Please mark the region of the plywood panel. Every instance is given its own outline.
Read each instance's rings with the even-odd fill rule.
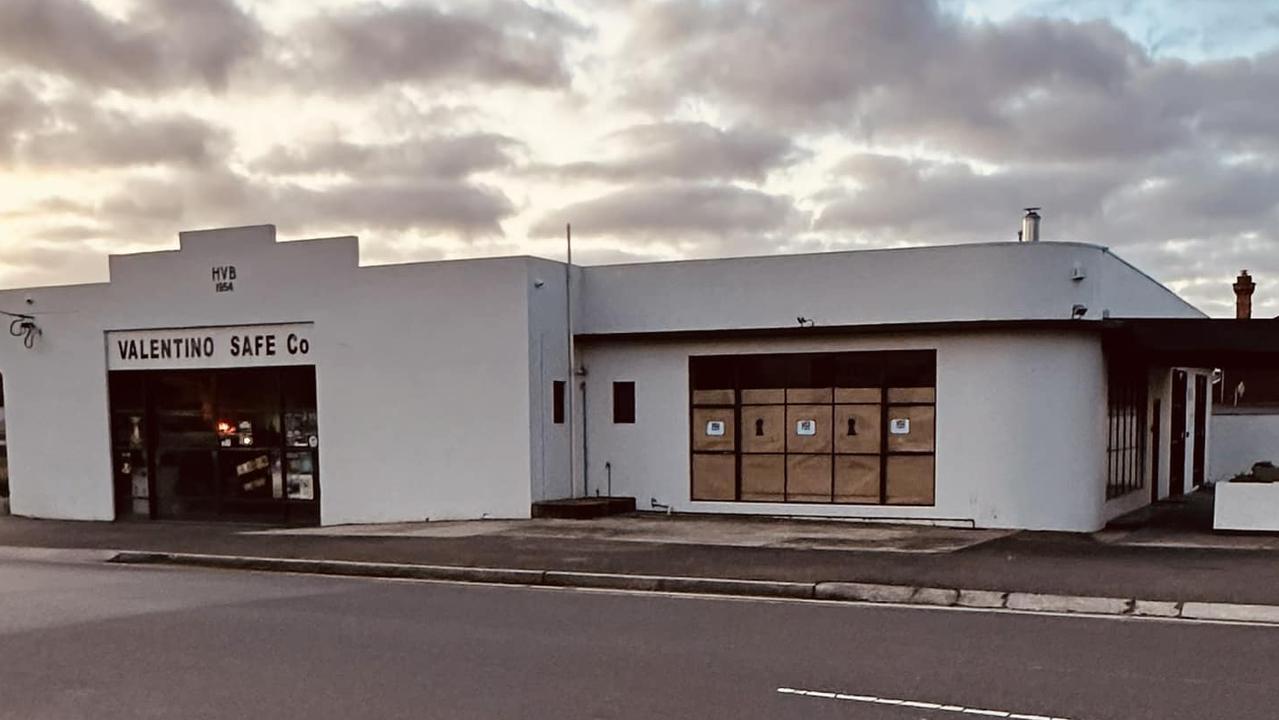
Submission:
[[[935,403],[935,388],[931,387],[922,387],[902,388],[888,388],[887,393],[889,403]]]
[[[779,405],[775,406],[743,406],[741,410],[742,434],[742,450],[746,453],[780,453],[785,451],[786,435],[785,407]]]
[[[787,466],[786,497],[788,502],[831,502],[832,494],[831,457],[827,455],[787,455]]]
[[[876,456],[835,456],[834,503],[845,503],[879,504],[880,486],[880,458]]]
[[[835,453],[879,453],[881,441],[881,405],[837,405],[835,408],[833,425]]]
[[[935,408],[931,406],[890,406],[888,411],[887,446],[889,451],[908,451],[933,452],[935,445]],[[908,433],[894,433],[894,420],[908,420]]]
[[[731,501],[736,499],[736,461],[734,455],[712,454],[695,454],[693,456],[693,465],[692,500],[708,500]]]
[[[743,389],[741,392],[743,404],[783,404],[785,401],[785,390],[780,388],[773,389]]]
[[[730,408],[695,408],[693,412],[692,439],[692,449],[696,451],[731,451],[735,449],[735,428],[734,424],[735,412]],[[712,421],[722,423],[723,435],[709,435]]]
[[[741,500],[782,502],[785,498],[785,455],[743,455],[742,460]]]
[[[834,388],[834,399],[836,403],[880,403],[882,398],[882,392],[880,388]]]
[[[934,505],[934,457],[930,455],[921,456],[889,456],[887,460],[887,503],[909,505]]]
[[[806,403],[811,404],[832,403],[833,388],[790,388],[786,390],[786,401],[789,403]]]
[[[786,431],[787,435],[786,448],[788,452],[817,453],[830,453],[832,449],[832,408],[828,405],[787,405],[786,410]],[[814,433],[810,435],[800,435],[800,422],[815,422]]]
[[[731,389],[714,389],[712,390],[695,390],[693,393],[693,403],[696,405],[732,405],[735,401],[735,391]]]

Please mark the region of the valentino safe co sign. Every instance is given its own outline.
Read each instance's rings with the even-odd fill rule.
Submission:
[[[108,369],[115,370],[202,368],[218,368],[252,366],[303,365],[313,364],[312,323],[230,326],[197,328],[115,331],[107,332]]]

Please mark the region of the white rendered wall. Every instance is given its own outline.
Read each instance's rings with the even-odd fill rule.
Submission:
[[[1114,317],[1204,317],[1198,310],[1101,247],[1076,243],[981,244],[585,267],[582,271],[584,295],[583,316],[578,333],[610,333],[700,329],[795,327],[797,315],[813,319],[818,326],[993,320],[1069,319],[1076,303],[1089,309],[1086,319],[1100,320],[1105,309]],[[1085,275],[1080,281],[1071,279],[1076,267]]]
[[[103,301],[102,285],[93,285],[60,290],[56,300],[46,301],[42,291],[28,293],[40,301],[29,307],[24,303],[24,293],[0,293],[0,308],[11,312],[52,311],[59,314],[38,319],[44,333],[31,350],[24,349],[18,339],[6,337],[0,343],[0,371],[4,374],[11,512],[16,515],[105,521],[114,518],[112,473],[108,429],[108,403],[103,336],[94,316],[80,311]]]
[[[359,268],[354,237],[275,244],[273,227],[256,227],[182,234],[182,250],[111,258],[112,283],[0,292],[0,309],[34,312],[44,332],[33,350],[24,350],[16,339],[0,343],[0,366],[6,385],[13,513],[50,518],[111,519],[113,509],[104,334],[110,330],[302,322],[315,323],[312,338],[317,381],[322,523],[326,524],[476,517],[527,517],[531,500],[528,269],[526,257]],[[234,292],[215,293],[209,270],[234,264],[238,271]]]
[[[530,452],[532,472],[531,488],[533,501],[557,499],[572,497],[574,488],[569,478],[569,457],[570,445],[567,402],[573,390],[568,367],[566,288],[565,264],[530,258],[528,262],[530,283],[528,296],[529,330],[528,336],[530,419]],[[566,381],[564,424],[553,423],[553,384],[555,380]]]
[[[1208,477],[1213,483],[1226,481],[1238,474],[1249,472],[1254,462],[1269,461],[1279,466],[1279,412],[1271,413],[1219,413],[1211,416],[1210,425],[1211,429]]]
[[[602,475],[605,461],[612,464],[614,494],[635,496],[641,508],[649,508],[650,498],[673,506],[676,511],[773,514],[971,522],[980,527],[1091,531],[1101,527],[1104,501],[1105,375],[1100,342],[1090,334],[999,333],[991,332],[801,340],[593,343],[581,352],[587,371],[590,474]],[[696,502],[690,501],[689,454],[688,360],[690,355],[897,349],[935,349],[937,353],[936,505],[928,508],[862,505]],[[614,425],[611,416],[611,383],[616,380],[636,381],[636,424]]]

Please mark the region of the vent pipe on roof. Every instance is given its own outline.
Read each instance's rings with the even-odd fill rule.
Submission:
[[[1236,319],[1250,319],[1252,312],[1252,297],[1256,286],[1246,269],[1241,271],[1232,287],[1236,295]]]
[[[1039,207],[1028,207],[1022,219],[1022,227],[1019,236],[1021,242],[1039,242],[1039,237],[1040,216],[1038,213]]]

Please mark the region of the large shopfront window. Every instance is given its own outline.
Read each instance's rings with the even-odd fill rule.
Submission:
[[[125,516],[178,519],[224,518],[310,524],[319,520],[318,444],[314,366],[278,367],[206,370],[114,371],[110,373],[113,454],[115,466],[117,514]]]
[[[886,351],[864,352],[710,356],[690,357],[691,468],[693,500],[714,501],[916,505],[934,505],[935,351]]]

